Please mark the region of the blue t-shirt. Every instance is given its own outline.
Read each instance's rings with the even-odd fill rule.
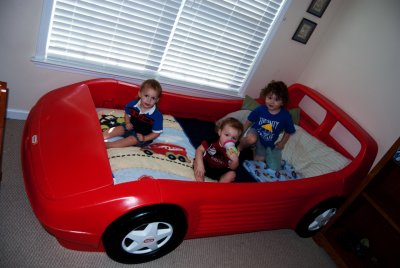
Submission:
[[[251,112],[248,117],[248,120],[254,123],[251,127],[257,131],[260,142],[266,147],[275,148],[275,143],[278,138],[280,133],[284,131],[289,134],[295,133],[295,129],[292,118],[290,114],[287,110],[282,107],[277,114],[271,114],[268,109],[265,105],[260,105]]]
[[[139,104],[139,100],[135,100],[128,103],[125,108],[125,113],[130,115],[130,122],[133,124],[135,132],[140,133],[143,135],[147,135],[153,132],[157,133],[161,133],[163,129],[163,116],[159,110],[155,106],[151,109],[142,114]]]

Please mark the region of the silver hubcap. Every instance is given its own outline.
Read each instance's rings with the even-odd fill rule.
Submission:
[[[167,223],[163,222],[153,222],[141,226],[130,232],[126,235],[122,241],[122,248],[127,252],[133,254],[143,254],[151,252],[160,248],[166,244],[171,238],[173,233],[173,229],[171,225]]]
[[[308,230],[310,231],[314,231],[319,229],[326,225],[330,219],[334,216],[336,212],[336,208],[332,208],[325,211],[316,217],[312,223],[308,226]]]

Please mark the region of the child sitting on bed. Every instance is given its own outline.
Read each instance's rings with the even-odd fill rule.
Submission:
[[[291,134],[295,133],[295,129],[291,115],[284,107],[287,103],[289,99],[288,87],[282,81],[271,81],[266,87],[261,90],[260,97],[265,98],[265,105],[260,105],[250,113],[244,125],[244,128],[246,133],[240,142],[238,149],[239,151],[251,145],[256,144],[255,149],[256,147],[254,160],[258,161],[262,161],[266,160],[268,167],[276,171],[281,170],[281,150],[283,149]],[[284,130],[282,139],[278,142],[276,142],[279,136],[279,135]]]
[[[213,143],[209,144],[204,140],[198,148],[197,147],[194,163],[194,176],[197,181],[204,181],[205,176],[220,182],[230,182],[234,181],[236,174],[234,170],[239,166],[239,154],[237,150],[227,150],[223,145],[228,141],[233,141],[235,144],[239,139],[243,131],[243,126],[240,121],[234,118],[227,118],[221,122],[218,127],[218,133],[219,139]]]
[[[159,82],[153,79],[150,79],[143,82],[140,88],[138,95],[139,99],[134,100],[128,103],[125,108],[125,123],[115,127],[111,128],[103,133],[104,139],[109,139],[118,136],[123,136],[123,138],[115,141],[105,143],[107,148],[117,148],[133,146],[145,146],[149,144],[161,134],[163,130],[163,116],[156,106],[162,92],[162,88]]]

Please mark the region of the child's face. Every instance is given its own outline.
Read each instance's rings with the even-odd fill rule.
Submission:
[[[283,104],[283,103],[282,99],[278,98],[275,94],[271,93],[270,93],[266,96],[265,101],[265,103],[270,113],[278,112],[279,111]]]
[[[226,141],[231,140],[232,140],[236,143],[237,142],[240,135],[240,131],[237,129],[229,125],[225,125],[222,129],[219,129],[218,133],[220,137],[219,140],[220,144],[223,145]]]
[[[150,87],[149,87],[142,89],[138,94],[141,101],[141,109],[146,110],[150,109],[157,103],[159,99],[159,95],[157,91]]]

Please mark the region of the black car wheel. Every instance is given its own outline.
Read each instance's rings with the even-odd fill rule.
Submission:
[[[176,160],[176,156],[172,154],[168,154],[167,157],[171,160]]]
[[[178,160],[184,163],[185,161],[186,163],[186,158],[183,156],[179,155],[178,158]]]
[[[298,235],[305,238],[310,237],[317,233],[322,227],[326,225],[329,221],[336,213],[339,206],[344,202],[340,199],[336,198],[334,199],[330,199],[323,202],[318,205],[305,214],[298,224],[295,230]]]
[[[176,248],[182,242],[187,230],[187,225],[185,216],[179,209],[169,206],[157,206],[142,209],[128,213],[115,221],[108,227],[103,235],[103,242],[105,250],[109,257],[118,262],[129,264],[141,263],[153,260],[163,256]]]
[[[145,154],[150,156],[153,155],[153,152],[149,150],[145,149],[147,150],[144,150],[144,152]]]

